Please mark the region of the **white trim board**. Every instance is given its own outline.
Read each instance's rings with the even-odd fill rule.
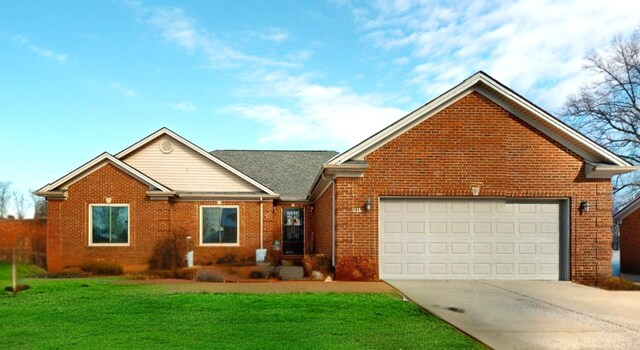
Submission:
[[[59,189],[66,190],[68,186],[99,169],[105,165],[110,163],[125,172],[142,182],[146,184],[151,188],[155,188],[166,193],[173,193],[171,189],[163,185],[139,171],[133,167],[121,161],[108,153],[105,152],[52,183],[47,185],[35,192],[38,193],[44,193]]]
[[[539,118],[538,125],[530,124],[538,129],[543,123],[556,130],[555,132],[540,130],[580,155],[589,155],[588,160],[594,160],[623,167],[631,167],[629,163],[594,142],[501,84],[485,73],[480,71],[465,80],[456,86],[394,123],[348,150],[329,160],[328,164],[339,165],[350,160],[363,160],[365,156],[397,137],[407,130],[436,114],[443,109],[449,106],[473,91],[477,91],[485,95],[494,95],[493,101],[503,99],[512,102],[529,114],[528,118]],[[522,119],[523,112],[515,114]],[[515,107],[508,110],[513,113]],[[506,102],[499,104],[504,107]]]

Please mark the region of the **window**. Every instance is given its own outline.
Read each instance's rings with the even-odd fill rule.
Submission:
[[[129,204],[91,204],[89,207],[89,228],[90,226],[89,239],[90,245],[129,245]]]
[[[203,245],[239,245],[239,239],[238,235],[239,229],[239,224],[238,220],[239,214],[239,206],[201,206],[200,218],[201,236],[200,243]]]

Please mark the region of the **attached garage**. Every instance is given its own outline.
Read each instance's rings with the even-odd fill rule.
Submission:
[[[457,199],[421,198],[382,198],[380,202],[379,221],[379,270],[381,279],[496,279],[551,280],[568,279],[568,242],[569,232],[565,200]]]

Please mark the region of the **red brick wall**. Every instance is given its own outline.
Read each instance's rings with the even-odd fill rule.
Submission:
[[[28,260],[30,262],[34,261],[44,265],[46,256],[46,243],[47,221],[38,219],[30,220],[10,220],[0,219],[0,261],[11,261],[14,248],[20,249],[19,256],[19,260],[22,261]]]
[[[60,271],[66,267],[79,266],[91,260],[115,261],[122,264],[126,271],[142,270],[146,268],[152,250],[157,241],[169,235],[169,203],[165,201],[151,201],[147,199],[146,193],[148,186],[136,180],[112,165],[107,165],[68,187],[68,199],[64,201],[49,201],[48,238],[48,269],[52,272]],[[89,205],[106,203],[105,197],[113,198],[111,203],[129,203],[129,240],[130,246],[122,247],[89,246],[89,229],[88,225]]]
[[[218,260],[230,254],[238,261],[254,259],[255,255],[255,250],[260,247],[260,202],[219,201],[185,201],[183,202],[176,202],[171,204],[171,226],[174,233],[184,235],[191,235],[194,245],[194,263],[197,265],[208,265],[215,264]],[[240,246],[208,246],[200,245],[200,205],[235,205],[239,206],[239,224],[240,228],[239,237]]]
[[[625,273],[640,274],[640,208],[625,218],[624,219],[620,227],[620,256],[621,272]]]
[[[323,254],[330,259],[332,258],[333,222],[333,185],[330,185],[314,204],[314,210],[313,214],[314,218],[315,248],[316,253]]]
[[[48,240],[48,267],[51,272],[56,272],[68,267],[80,266],[86,262],[95,260],[114,261],[120,263],[126,271],[138,271],[147,269],[153,249],[158,242],[172,234],[191,235],[194,246],[195,264],[210,264],[231,253],[237,261],[255,258],[255,249],[260,248],[260,203],[256,201],[184,201],[148,200],[146,193],[148,187],[112,165],[107,165],[69,186],[67,201],[49,201]],[[113,198],[111,203],[128,203],[130,207],[129,211],[130,228],[129,237],[130,245],[125,247],[107,246],[96,247],[88,245],[89,233],[88,221],[89,204],[105,203],[105,197]],[[227,246],[223,247],[200,246],[200,205],[238,205],[240,213],[240,247]],[[273,236],[271,228],[274,216],[272,202],[264,202],[264,236],[266,248],[272,248]]]
[[[455,197],[471,196],[470,186],[481,186],[480,197],[563,198],[571,199],[571,280],[592,284],[599,275],[610,275],[611,209],[611,182],[607,179],[589,180],[585,178],[582,158],[506,111],[479,93],[473,92],[365,157],[370,166],[362,178],[337,178],[337,256],[364,255],[374,260],[377,267],[378,247],[378,197],[383,196],[432,196]],[[351,210],[357,207],[362,208],[367,197],[372,199],[372,210],[356,214]],[[591,211],[582,215],[578,211],[578,205],[583,199],[591,203]]]

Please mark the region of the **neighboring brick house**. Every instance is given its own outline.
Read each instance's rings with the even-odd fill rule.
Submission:
[[[640,197],[638,197],[614,215],[614,222],[618,226],[620,234],[620,272],[630,274],[640,274]]]
[[[105,153],[37,192],[49,200],[48,267],[54,271],[95,259],[117,260],[128,270],[145,269],[155,242],[176,232],[194,237],[196,263],[207,264],[228,253],[240,258],[251,257],[255,249],[263,247],[271,251],[276,240],[281,242],[284,254],[296,257],[312,252],[327,254],[335,265],[354,257],[363,257],[373,264],[377,279],[560,279],[592,284],[598,276],[611,274],[611,176],[635,170],[631,165],[590,140],[482,72],[478,73],[344,153],[320,151],[205,151],[168,129],[160,130],[114,156]]]

